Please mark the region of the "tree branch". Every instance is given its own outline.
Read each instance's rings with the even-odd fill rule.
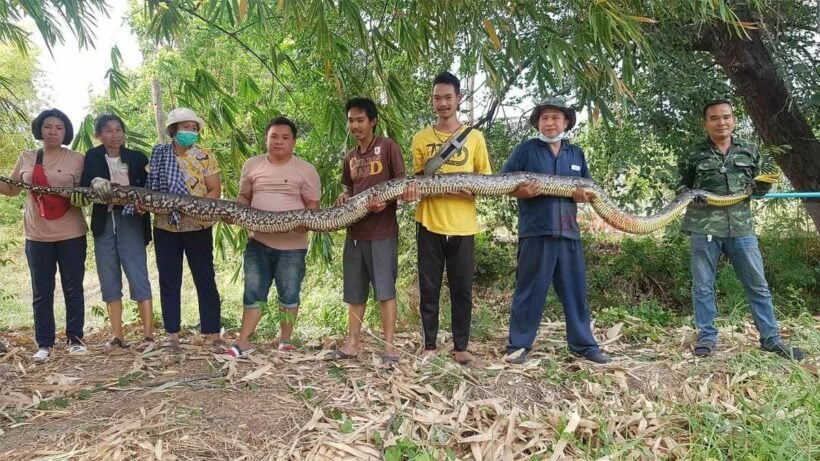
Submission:
[[[493,119],[498,108],[517,79],[532,62],[532,58],[527,58],[520,62],[516,68],[515,71],[507,80],[499,93],[495,95],[493,100],[484,116],[477,121],[473,126],[477,128],[483,125],[489,126]]]

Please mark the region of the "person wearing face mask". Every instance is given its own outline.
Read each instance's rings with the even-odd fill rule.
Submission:
[[[83,284],[87,244],[86,237],[87,226],[81,209],[65,198],[28,192],[23,219],[25,239],[25,251],[31,276],[35,336],[38,348],[32,359],[38,361],[48,360],[55,342],[54,295],[56,270],[59,269],[66,310],[66,332],[68,343],[68,353],[72,355],[87,353],[82,340],[84,325],[84,299]],[[79,185],[83,169],[83,155],[65,148],[73,140],[73,127],[68,117],[56,108],[40,112],[32,123],[32,132],[36,140],[42,141],[42,148],[23,152],[18,159],[10,178],[15,180],[40,186],[71,187]],[[22,189],[0,182],[0,193],[10,196],[17,196]]]
[[[516,284],[512,303],[507,360],[515,364],[524,364],[533,345],[543,313],[549,287],[552,282],[564,309],[568,345],[572,352],[592,362],[602,364],[610,362],[611,358],[601,351],[591,331],[589,309],[587,304],[584,255],[577,219],[577,203],[589,202],[594,196],[581,187],[577,188],[572,198],[542,196],[537,183],[529,182],[521,185],[509,195],[518,199],[519,225]],[[502,172],[523,172],[591,178],[583,151],[565,139],[567,133],[576,123],[576,112],[561,99],[548,99],[534,108],[530,117],[530,123],[538,132],[537,137],[524,141],[516,147],[502,168]]]
[[[196,288],[199,307],[201,334],[221,347],[221,303],[215,280],[212,223],[194,219],[177,212],[169,214],[155,214],[154,219],[154,241],[160,289],[160,301],[164,327],[168,336],[162,346],[175,350],[179,350],[179,333],[181,326],[181,307],[182,263],[184,253]],[[176,108],[169,113],[166,122],[166,132],[173,139],[170,143],[153,146],[145,187],[157,191],[219,199],[221,194],[220,168],[214,155],[196,145],[205,122],[189,108]]]
[[[143,338],[139,348],[144,349],[153,344],[152,295],[147,269],[146,246],[151,240],[150,214],[146,213],[137,213],[134,206],[116,206],[104,204],[95,204],[92,209],[91,228],[94,237],[95,257],[102,298],[106,304],[110,319],[113,336],[106,346],[110,350],[127,347],[122,326],[122,270],[127,276],[131,299],[138,303],[139,314],[143,324]],[[119,116],[111,114],[102,114],[94,121],[95,136],[102,143],[86,152],[81,186],[91,186],[104,193],[110,190],[110,183],[127,186],[143,187],[146,181],[148,160],[144,153],[124,147],[126,132],[125,124]]]

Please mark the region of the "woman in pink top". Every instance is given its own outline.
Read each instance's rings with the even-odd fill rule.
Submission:
[[[82,342],[84,323],[84,302],[83,283],[87,243],[86,236],[87,227],[81,209],[70,204],[68,200],[60,197],[42,195],[28,192],[24,214],[25,251],[31,275],[35,334],[38,350],[33,356],[33,360],[46,360],[55,342],[54,296],[56,272],[59,268],[66,309],[66,331],[69,354],[84,354],[86,349]],[[10,178],[23,182],[60,187],[71,187],[79,184],[83,168],[83,155],[63,147],[73,140],[73,127],[67,116],[56,108],[41,112],[32,123],[32,132],[35,138],[42,141],[42,148],[35,151],[24,151],[19,157]],[[0,194],[15,196],[21,192],[20,188],[0,183]]]

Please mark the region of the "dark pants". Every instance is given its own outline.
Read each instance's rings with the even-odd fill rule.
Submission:
[[[472,306],[472,283],[474,271],[474,236],[448,236],[434,233],[417,223],[418,269],[421,313],[425,350],[435,350],[439,323],[439,301],[444,270],[446,266],[448,284],[450,289],[452,332],[455,351],[466,351],[469,343]]]
[[[528,351],[532,348],[542,316],[551,281],[565,313],[567,340],[570,348],[573,352],[586,356],[596,353],[599,349],[590,327],[590,316],[587,300],[584,254],[581,241],[557,237],[532,237],[519,239],[518,248],[518,261],[515,292],[513,297],[510,322],[508,352],[511,353],[522,348]]]
[[[83,284],[87,245],[86,236],[54,242],[43,242],[26,240],[25,249],[31,276],[32,288],[35,337],[39,348],[50,348],[54,346],[55,340],[54,295],[56,270],[59,269],[66,308],[66,333],[69,343],[82,343],[84,323],[84,299]]]
[[[221,303],[215,280],[215,273],[213,259],[213,237],[211,228],[197,231],[183,232],[170,232],[154,227],[154,241],[156,253],[156,260],[159,276],[161,309],[166,333],[179,333],[181,326],[181,297],[183,252],[187,259],[197,293],[199,308],[201,333],[206,334],[219,333],[221,325]]]

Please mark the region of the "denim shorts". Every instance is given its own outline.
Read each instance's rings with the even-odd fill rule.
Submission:
[[[267,302],[269,289],[275,281],[279,304],[284,308],[297,308],[300,303],[300,292],[305,273],[305,265],[306,249],[286,250],[280,250],[268,247],[253,239],[249,239],[244,255],[244,270],[245,280],[243,302],[244,308],[258,308],[260,303]]]
[[[122,271],[125,272],[130,290],[130,298],[138,302],[153,298],[148,275],[146,250],[144,240],[144,232],[142,216],[137,215],[123,215],[121,210],[116,209],[108,214],[104,232],[94,238],[95,250],[95,258],[103,302],[108,303],[122,298]]]
[[[358,241],[346,238],[343,253],[343,301],[350,304],[365,304],[368,298],[371,283],[373,285],[374,297],[377,301],[385,301],[396,297],[395,285],[398,271],[398,237],[392,237],[387,239],[370,241]]]

